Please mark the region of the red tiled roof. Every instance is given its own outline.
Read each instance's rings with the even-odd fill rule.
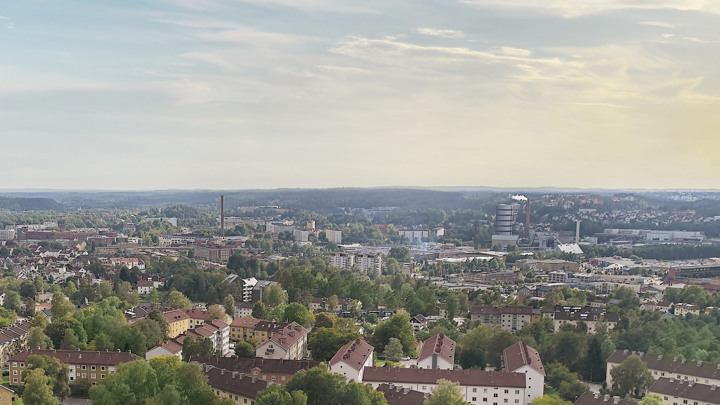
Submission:
[[[677,380],[661,377],[649,388],[648,392],[664,395],[687,399],[694,401],[704,402],[710,404],[720,404],[720,389],[715,385],[711,385],[695,383],[691,381]]]
[[[451,365],[454,364],[455,348],[456,342],[443,334],[437,334],[424,341],[421,352],[417,360],[420,361],[435,354],[447,360]]]
[[[81,364],[104,365],[114,366],[126,362],[142,359],[142,358],[134,354],[127,352],[101,351],[58,350],[25,350],[10,358],[9,361],[18,362],[25,362],[30,355],[45,355],[57,359],[61,362],[67,364]]]
[[[307,331],[304,327],[300,325],[295,322],[292,322],[284,328],[279,330],[271,336],[269,340],[285,349],[290,348],[296,341],[300,340],[303,336],[307,335]]]
[[[291,375],[301,371],[306,371],[322,363],[309,360],[266,359],[261,357],[251,358],[240,358],[235,356],[229,357],[207,356],[193,356],[189,361],[212,366],[232,371],[236,371],[244,373],[250,373],[254,368],[264,373],[277,374],[286,374]]]
[[[170,323],[175,322],[180,320],[189,319],[189,317],[184,311],[180,310],[171,310],[173,311],[164,312],[163,315],[168,323]]]
[[[459,383],[463,386],[475,386],[525,388],[525,373],[520,373],[472,370],[452,370],[412,368],[377,367],[366,367],[364,370],[363,382],[398,383],[416,383],[435,384],[438,380],[443,379]]]
[[[210,366],[204,366],[203,370],[208,379],[208,384],[213,388],[252,399],[256,398],[258,392],[265,390],[270,382],[246,376],[242,373],[225,370]]]
[[[231,324],[231,327],[254,328],[259,322],[263,321],[263,319],[253,318],[242,317],[238,317],[233,320]]]
[[[350,342],[349,342],[340,348],[330,361],[330,365],[334,365],[341,361],[345,362],[349,366],[359,371],[370,356],[371,358],[374,348],[370,344],[360,339],[356,339]]]
[[[397,387],[391,384],[380,384],[376,390],[383,393],[388,404],[389,405],[417,405],[422,404],[426,397],[425,393],[400,387]]]
[[[716,363],[689,361],[677,357],[673,358],[665,357],[661,355],[653,355],[625,350],[616,350],[607,360],[608,363],[620,364],[632,355],[638,355],[650,370],[658,370],[676,374],[690,375],[710,379],[720,380],[720,363]]]
[[[526,365],[531,367],[543,375],[545,375],[544,368],[538,352],[533,348],[523,342],[519,342],[511,346],[510,346],[503,351],[503,357],[505,364],[505,369],[512,372]]]
[[[612,397],[609,395],[604,396],[597,393],[589,392],[584,392],[572,405],[637,405],[637,403],[633,401],[622,399],[619,397]]]

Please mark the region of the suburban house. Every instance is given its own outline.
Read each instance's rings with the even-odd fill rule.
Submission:
[[[452,370],[454,367],[454,362],[456,342],[443,334],[437,334],[424,341],[419,355],[417,361],[417,367],[427,369],[439,369]]]
[[[270,338],[256,347],[256,357],[262,357],[268,359],[278,359],[299,360],[305,357],[307,350],[307,329],[293,321],[292,323],[274,333]]]
[[[346,378],[347,381],[353,380],[360,383],[363,379],[363,370],[373,365],[373,357],[374,347],[360,339],[356,339],[342,346],[329,362],[329,368],[331,372],[342,375]]]

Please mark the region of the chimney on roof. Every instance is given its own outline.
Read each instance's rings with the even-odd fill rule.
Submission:
[[[620,402],[621,398],[618,396],[614,396],[613,399],[613,403],[616,405]]]
[[[658,360],[662,360],[663,359],[663,355],[661,354],[659,355],[658,356]]]
[[[703,362],[702,360],[701,360],[697,362],[697,366],[699,367],[702,366]]]
[[[607,402],[610,399],[610,395],[606,394],[605,396],[604,394],[603,401]]]
[[[684,357],[682,360],[682,364],[685,364],[686,360]]]
[[[710,389],[712,390],[710,391],[715,391],[717,389],[717,385],[712,385]]]
[[[599,399],[600,395],[599,392],[595,392],[594,395],[594,399]]]
[[[695,381],[694,380],[690,380],[688,383],[689,388],[690,387],[693,387],[695,383]]]

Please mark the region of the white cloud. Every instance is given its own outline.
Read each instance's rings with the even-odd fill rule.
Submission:
[[[567,18],[574,18],[591,14],[595,14],[629,9],[695,11],[720,14],[720,2],[699,0],[574,0],[460,0],[465,3],[506,9],[523,9],[560,15]]]
[[[417,32],[423,35],[432,36],[442,37],[447,38],[453,38],[453,39],[465,37],[465,33],[459,30],[439,29],[425,27],[423,28],[418,28]]]

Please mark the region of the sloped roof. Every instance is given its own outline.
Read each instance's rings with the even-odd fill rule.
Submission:
[[[616,350],[607,360],[608,363],[620,364],[632,355],[638,355],[650,370],[658,370],[676,374],[690,375],[710,379],[720,380],[720,363],[711,363],[699,361],[687,361],[684,359],[676,357],[675,358],[665,357],[661,355],[654,355],[626,350]]]
[[[691,381],[677,380],[661,377],[649,388],[649,392],[654,393],[708,403],[709,404],[720,404],[720,389],[715,385],[711,385],[695,383]]]
[[[540,374],[545,375],[544,369],[539,352],[522,341],[510,346],[503,351],[503,357],[505,364],[505,369],[508,371],[514,371],[526,365],[531,367],[539,372]]]
[[[334,365],[342,361],[351,367],[359,371],[370,356],[371,358],[374,349],[375,348],[363,340],[359,339],[352,340],[354,341],[349,342],[340,348],[330,361],[330,365]]]
[[[417,360],[420,361],[435,354],[446,360],[451,364],[454,364],[456,342],[443,334],[437,334],[424,341],[421,352]]]
[[[434,384],[441,379],[445,379],[453,382],[457,382],[464,386],[476,386],[525,388],[525,373],[520,373],[473,370],[455,370],[408,368],[382,367],[366,367],[364,370],[363,382],[398,383]]]

